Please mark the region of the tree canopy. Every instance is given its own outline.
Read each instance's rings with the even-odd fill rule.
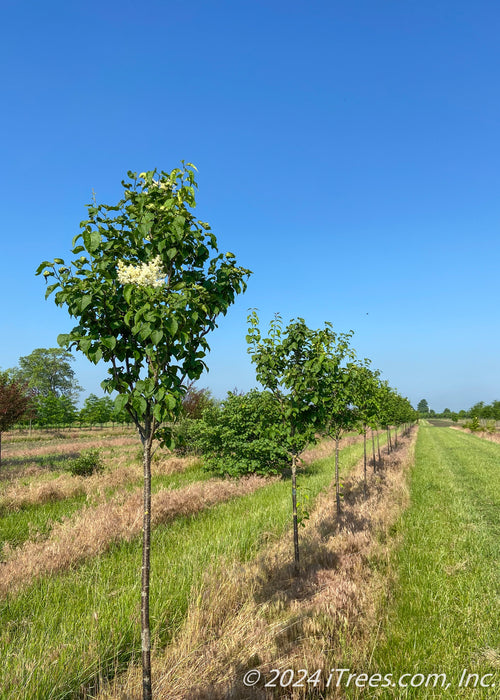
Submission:
[[[71,365],[75,358],[70,352],[61,348],[37,348],[28,355],[19,358],[18,367],[9,370],[9,374],[18,381],[26,384],[39,396],[46,397],[53,393],[56,397],[65,396],[71,399],[76,399],[81,389],[76,379],[74,370]]]

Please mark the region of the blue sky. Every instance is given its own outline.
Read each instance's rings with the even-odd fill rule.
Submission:
[[[211,338],[210,372],[199,382],[221,397],[235,386],[246,391],[256,383],[244,341],[247,309],[256,306],[265,325],[276,311],[287,320],[301,315],[312,328],[330,320],[338,331],[355,330],[353,344],[361,357],[368,357],[390,383],[415,404],[424,397],[435,410],[458,409],[500,398],[498,277],[500,262],[500,91],[500,7],[496,1],[410,0],[180,2],[153,0],[143,5],[126,0],[77,2],[3,0],[0,33],[0,57],[3,68],[1,126],[0,368],[11,367],[37,347],[55,347],[57,335],[73,327],[67,312],[44,300],[44,282],[33,274],[41,260],[67,256],[94,188],[98,201],[112,204],[121,197],[120,182],[128,170],[172,169],[183,159],[195,163],[199,171],[198,215],[211,224],[222,250],[234,251],[239,263],[253,271],[246,294],[238,299]],[[98,392],[106,370],[78,356],[74,366],[85,393]]]

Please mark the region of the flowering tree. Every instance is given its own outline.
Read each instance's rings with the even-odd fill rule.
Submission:
[[[88,206],[88,219],[80,224],[82,230],[73,240],[73,260],[67,266],[62,258],[42,262],[37,271],[50,281],[45,297],[54,292],[56,305],[65,306],[78,323],[71,332],[58,337],[59,344],[68,348],[76,347],[95,363],[102,359],[109,364],[108,377],[102,384],[105,391],[119,393],[114,403],[118,411],[125,409],[138,430],[143,447],[144,491],[141,627],[143,671],[143,698],[151,698],[149,602],[151,471],[152,442],[156,438],[169,445],[172,439],[170,424],[180,412],[187,381],[198,379],[206,366],[203,359],[209,347],[205,336],[216,327],[217,316],[226,313],[237,293],[244,291],[249,270],[237,266],[233,253],[218,254],[216,238],[207,224],[194,216],[196,182],[192,164],[183,164],[182,168],[167,172],[128,173],[128,181],[123,181],[124,197],[114,206],[92,204]]]

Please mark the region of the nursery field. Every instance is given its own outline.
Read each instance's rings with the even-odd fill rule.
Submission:
[[[214,478],[198,458],[174,456],[159,450],[153,460],[151,615],[153,639],[153,689],[156,698],[359,698],[497,697],[500,684],[499,602],[500,446],[459,430],[426,425],[406,436],[397,435],[397,448],[388,454],[385,431],[379,435],[383,463],[375,473],[369,462],[367,491],[363,482],[363,444],[360,435],[341,440],[342,513],[335,513],[333,442],[325,442],[307,451],[299,478],[301,574],[293,575],[290,479],[274,477]],[[0,570],[0,695],[1,699],[140,698],[141,449],[133,429],[113,429],[100,432],[5,438],[0,481],[0,538],[3,549]],[[101,473],[81,478],[66,471],[68,461],[90,446],[100,448],[106,468]],[[248,672],[258,672],[261,680],[250,686]]]
[[[120,430],[98,435],[31,436],[29,440],[4,440],[4,454],[0,487],[0,529],[2,545],[2,564],[0,568],[1,680],[2,697],[31,698],[92,697],[103,678],[114,674],[135,658],[140,648],[139,604],[140,596],[141,469],[140,444],[133,432]],[[290,485],[287,479],[253,477],[228,480],[213,478],[196,458],[177,458],[159,450],[153,461],[153,524],[152,614],[154,646],[162,649],[184,621],[190,599],[207,570],[214,566],[251,560],[265,544],[279,539],[290,525]],[[312,503],[319,491],[330,483],[332,475],[331,459],[317,459],[331,452],[331,446],[315,448],[309,455],[311,463],[303,477],[303,489]],[[101,448],[106,466],[105,472],[87,477],[73,476],[63,469],[67,461],[89,446]],[[351,468],[363,452],[358,437],[346,438],[341,460],[343,472]]]

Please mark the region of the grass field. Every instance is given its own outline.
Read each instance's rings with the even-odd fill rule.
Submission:
[[[54,468],[48,473],[35,460],[46,452],[47,445],[39,442],[34,448],[18,443],[9,451],[0,497],[5,499],[0,521],[3,539],[12,545],[7,550],[7,562],[0,571],[0,579],[6,575],[20,563],[29,566],[21,557],[25,548],[47,549],[49,555],[67,561],[65,568],[50,575],[29,571],[20,590],[13,589],[0,601],[1,643],[1,697],[39,699],[90,696],[97,680],[115,672],[134,659],[139,647],[139,605],[140,537],[116,536],[97,556],[69,560],[58,535],[65,530],[70,534],[75,523],[92,526],[95,516],[113,502],[117,491],[138,488],[131,465],[137,460],[137,449],[125,439],[122,444],[107,444],[109,474],[95,477],[96,485],[87,488],[87,494],[65,497],[62,490],[54,501],[27,503],[23,493],[36,491],[38,484],[71,478]],[[158,524],[153,536],[152,599],[151,614],[154,644],[157,649],[167,644],[185,617],[192,590],[198,585],[207,569],[220,559],[230,563],[247,561],[255,557],[264,544],[280,538],[290,527],[290,483],[286,480],[257,481],[243,480],[239,491],[225,503],[202,501],[190,514],[188,501],[169,517],[168,525]],[[222,489],[195,463],[171,474],[155,476],[157,497],[184,492],[188,498],[199,491],[205,495],[212,481],[216,493]],[[311,500],[332,480],[332,460],[318,460],[308,468],[301,480]],[[349,470],[363,452],[359,442],[342,450],[342,470]],[[122,468],[128,471],[126,480],[116,479],[114,489],[98,489],[97,482]],[[65,452],[73,452],[79,447],[63,440],[58,447]],[[80,540],[75,537],[68,546],[78,549]],[[95,508],[88,501],[89,496],[101,501]],[[28,452],[24,461],[14,453]],[[26,461],[34,460],[34,468],[26,468]],[[12,477],[12,469],[18,476],[16,481]]]
[[[408,497],[407,476],[413,453],[409,438],[398,440],[400,450],[387,458],[379,475],[370,470],[368,496],[363,495],[362,445],[351,437],[340,454],[345,493],[342,517],[336,518],[331,484],[333,469],[331,446],[310,453],[308,470],[300,477],[302,500],[307,493],[311,516],[301,534],[302,573],[298,579],[293,576],[290,530],[290,484],[286,479],[221,482],[203,471],[201,463],[158,455],[153,467],[157,508],[153,542],[152,583],[153,672],[158,700],[173,698],[221,699],[226,698],[429,698],[446,697],[499,698],[500,646],[499,620],[500,446],[459,430],[424,425],[418,435]],[[0,532],[7,545],[7,562],[0,570],[0,698],[28,700],[67,698],[140,698],[139,640],[140,538],[134,510],[140,489],[139,447],[130,435],[100,437],[108,471],[85,481],[62,472],[57,462],[49,469],[37,460],[52,454],[46,441],[11,444],[0,486]],[[303,689],[244,689],[243,673],[257,667],[268,680],[272,669],[322,669],[324,684]],[[53,570],[30,568],[32,552],[43,558],[48,554],[64,564]],[[61,439],[51,449],[60,454],[70,454],[93,439],[82,435],[80,443]],[[328,669],[349,668],[335,688],[336,672],[329,688],[324,687]],[[47,484],[52,485],[52,500],[43,500]],[[13,581],[13,588],[2,587],[2,579]],[[373,678],[371,687],[359,674]]]
[[[397,524],[395,532],[402,544],[394,553],[391,564],[395,581],[382,616],[378,640],[371,656],[371,662],[365,670],[369,673],[392,673],[395,680],[404,674],[446,674],[446,681],[441,677],[434,688],[434,681],[416,677],[413,682],[416,687],[366,690],[362,697],[430,698],[444,697],[500,698],[500,446],[456,430],[426,426],[420,429],[411,481],[411,505]],[[409,685],[410,677],[402,681]],[[472,674],[465,688],[468,675]]]

